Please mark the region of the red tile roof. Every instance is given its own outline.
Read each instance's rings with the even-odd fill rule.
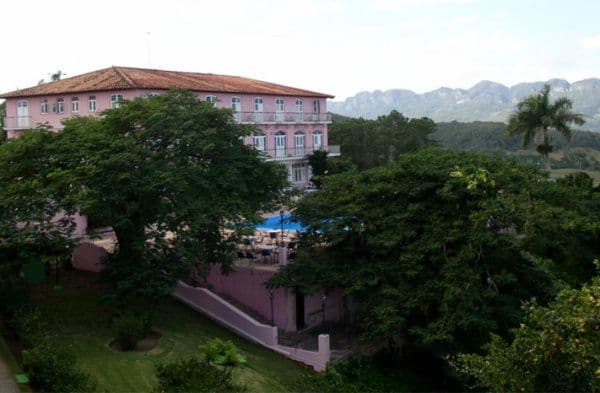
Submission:
[[[53,82],[1,94],[0,98],[21,97],[112,90],[143,89],[167,89],[175,87],[196,91],[211,92],[241,93],[292,96],[302,96],[334,98],[330,95],[242,77],[200,73],[171,71],[114,66],[109,68],[99,70]]]

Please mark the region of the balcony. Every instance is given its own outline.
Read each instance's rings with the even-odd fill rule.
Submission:
[[[329,145],[331,146],[311,147],[303,147],[299,146],[290,148],[284,148],[264,149],[260,150],[267,156],[267,161],[278,160],[276,161],[296,160],[305,158],[309,155],[316,151],[326,151],[329,156],[340,156],[340,146],[336,145]]]
[[[237,122],[248,124],[316,124],[331,123],[331,117],[330,113],[316,113],[294,112],[235,112],[234,117]]]
[[[3,128],[6,130],[25,130],[35,128],[36,124],[32,120],[31,116],[19,116],[15,117],[4,117],[4,124]]]

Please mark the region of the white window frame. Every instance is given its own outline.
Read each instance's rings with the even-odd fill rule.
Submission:
[[[97,103],[95,95],[91,96],[88,96],[88,112],[92,113],[97,111],[97,107],[96,103]]]
[[[306,143],[305,133],[302,131],[297,131],[294,135],[294,139],[295,155],[298,156],[303,156],[305,153],[305,147]]]
[[[110,96],[110,104],[112,109],[116,109],[121,107],[123,102],[124,98],[123,94],[114,94]]]
[[[320,100],[316,99],[318,100],[313,100],[313,112],[318,113],[320,113]]]
[[[275,156],[279,158],[285,157],[287,148],[287,135],[282,131],[278,131],[274,136]],[[283,144],[279,143],[283,140]]]
[[[266,149],[266,136],[263,134],[257,134],[253,136],[253,143],[255,148],[260,151],[264,152]]]
[[[149,92],[151,93],[147,93],[146,97],[149,98],[156,97],[160,95],[162,93],[156,92]]]
[[[323,132],[319,130],[317,130],[313,132],[313,150],[319,150],[322,148],[323,144]]]
[[[254,100],[254,121],[257,122],[261,122],[263,121],[264,101],[262,97],[255,97]]]
[[[303,164],[292,164],[291,172],[292,182],[297,183],[303,182],[305,179],[304,180],[305,165]]]
[[[58,113],[56,114],[64,113],[64,98],[60,97],[58,98],[57,98],[53,108],[53,113]]]
[[[237,122],[241,122],[241,111],[242,107],[241,102],[241,98],[239,97],[232,97],[231,100],[231,106],[232,110],[234,113],[234,118]]]
[[[216,106],[217,101],[217,97],[214,95],[207,95],[205,98],[206,102],[208,102],[212,104],[214,106]]]
[[[71,100],[71,111],[75,113],[78,113],[80,108],[79,99],[78,97],[72,97]]]
[[[295,104],[295,115],[296,121],[300,121],[299,122],[303,121],[303,115],[304,109],[303,100],[301,99],[296,99]]]
[[[280,122],[284,121],[285,103],[284,99],[282,98],[277,98],[275,101],[275,121]]]
[[[46,114],[48,113],[48,100],[46,99],[42,99],[40,102],[40,113],[45,115]]]

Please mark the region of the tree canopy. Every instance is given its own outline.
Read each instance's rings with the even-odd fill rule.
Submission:
[[[594,270],[589,256],[600,252],[599,224],[600,194],[588,181],[551,182],[535,168],[482,154],[449,152],[439,149],[427,149],[413,154],[402,154],[394,163],[362,172],[352,171],[324,178],[321,189],[301,200],[295,214],[308,229],[301,239],[302,250],[298,258],[269,283],[273,286],[297,286],[309,291],[320,285],[330,288],[340,287],[352,298],[358,320],[368,338],[409,336],[411,342],[432,346],[442,352],[468,348],[476,349],[487,340],[490,331],[505,335],[522,317],[521,302],[536,296],[542,304],[550,299],[565,282],[576,284],[588,279]]]
[[[375,120],[355,119],[348,119],[334,122],[329,129],[329,143],[340,145],[344,160],[348,161],[360,169],[366,169],[385,164],[397,158],[400,154],[415,151],[431,143],[429,137],[436,129],[435,123],[428,118],[410,119],[395,110],[386,115],[379,117]]]
[[[519,327],[513,331],[514,339],[508,343],[498,335],[492,335],[492,341],[484,346],[485,354],[460,355],[455,364],[459,371],[474,379],[478,387],[488,389],[494,392],[568,392],[587,391],[592,392],[600,390],[600,277],[596,276],[591,282],[580,289],[566,289],[560,292],[556,300],[547,307],[541,307],[534,303],[524,305],[526,317]]]
[[[200,268],[215,263],[229,269],[231,259],[229,255],[236,237],[223,236],[223,228],[229,226],[234,232],[259,219],[259,212],[273,207],[287,184],[285,169],[276,162],[266,162],[259,152],[243,143],[243,137],[252,133],[252,128],[234,123],[230,110],[216,108],[200,100],[191,92],[174,90],[156,97],[135,99],[116,109],[107,110],[98,118],[74,118],[64,122],[64,129],[59,132],[35,130],[20,138],[9,141],[0,148],[0,185],[0,203],[4,208],[0,222],[4,236],[19,223],[29,223],[16,232],[46,233],[48,227],[68,237],[73,225],[67,218],[58,224],[53,219],[61,211],[72,214],[78,211],[113,228],[118,241],[118,251],[109,261],[107,273],[115,284],[118,294],[139,293],[156,296],[168,293],[176,279],[183,277],[194,267]]]

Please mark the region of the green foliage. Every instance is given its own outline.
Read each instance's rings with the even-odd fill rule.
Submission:
[[[158,381],[158,387],[156,391],[159,393],[180,393],[195,392],[199,393],[240,392],[246,391],[244,387],[237,385],[232,382],[231,370],[213,365],[206,360],[200,360],[195,358],[191,358],[167,364],[160,364],[156,365],[155,370]]]
[[[510,116],[507,128],[508,136],[523,135],[523,146],[526,147],[536,139],[537,151],[543,156],[547,158],[549,154],[553,149],[548,131],[549,129],[553,129],[561,134],[566,140],[570,140],[572,133],[569,123],[574,123],[582,126],[585,122],[583,115],[572,112],[572,101],[566,98],[559,98],[550,104],[550,85],[546,84],[542,90],[538,95],[532,95],[518,103],[516,112]],[[548,161],[546,169],[550,169],[550,165]]]
[[[238,350],[234,344],[230,340],[225,341],[218,338],[214,338],[200,347],[201,352],[204,354],[206,361],[217,365],[228,366],[238,366],[246,363],[246,358],[238,352]]]
[[[0,104],[0,144],[2,144],[6,139],[6,133],[4,129],[4,119],[6,115],[6,102],[5,101],[1,103]]]
[[[434,122],[428,118],[414,119],[407,118],[395,110],[388,115],[378,117],[377,120],[351,119],[335,122],[329,127],[329,143],[340,145],[343,156],[361,170],[385,164],[394,160],[402,153],[411,152],[430,144],[429,135],[435,131],[436,127]]]
[[[581,289],[567,289],[560,292],[556,300],[547,307],[541,307],[533,303],[524,305],[526,317],[521,326],[513,331],[514,339],[508,343],[497,335],[492,335],[491,341],[484,346],[485,355],[463,354],[458,357],[456,365],[459,371],[472,378],[477,382],[477,386],[496,392],[533,392],[546,391],[553,392],[600,391],[600,277],[595,277],[590,285],[586,285]]]
[[[125,351],[133,350],[139,341],[147,336],[150,331],[152,323],[151,315],[147,314],[138,314],[129,312],[115,318],[113,322],[113,327],[115,338],[119,344],[121,349]]]
[[[409,341],[430,347],[438,353],[480,348],[492,331],[505,336],[522,319],[521,303],[535,296],[542,304],[551,299],[565,282],[575,285],[586,281],[594,271],[590,256],[600,254],[599,222],[600,206],[599,190],[584,182],[554,182],[532,167],[482,154],[449,152],[439,149],[428,149],[412,154],[403,154],[392,164],[361,172],[349,172],[324,178],[322,189],[303,198],[296,207],[296,217],[308,227],[300,240],[301,249],[297,260],[283,269],[269,282],[270,286],[342,287],[346,295],[352,297],[356,318],[367,338],[374,339],[407,337]]]
[[[44,342],[47,329],[47,324],[46,319],[41,310],[33,304],[25,304],[15,310],[10,321],[10,325],[19,338],[20,341],[24,348],[32,348]]]
[[[359,358],[336,363],[328,366],[324,373],[311,373],[303,375],[299,380],[297,384],[297,391],[304,392],[336,393],[338,392],[359,393],[363,392],[368,393],[410,391],[414,391],[416,386],[412,380],[410,386],[405,386],[407,377],[404,375],[384,374],[380,368],[376,364],[376,360],[371,358]]]
[[[326,151],[314,151],[308,158],[308,162],[311,167],[312,176],[311,181],[318,188],[320,185],[320,181],[319,177],[328,174],[329,167],[329,163],[328,154]]]
[[[135,99],[124,103],[121,108],[107,110],[99,117],[78,117],[65,121],[63,130],[58,133],[38,129],[0,146],[0,206],[0,237],[13,241],[53,236],[69,240],[74,224],[69,217],[57,224],[53,219],[61,210],[71,214],[78,212],[93,217],[95,221],[112,226],[118,241],[117,253],[109,259],[106,276],[114,286],[113,295],[118,298],[137,294],[157,298],[168,295],[177,280],[188,275],[191,269],[196,268],[202,273],[212,264],[221,264],[224,270],[230,269],[237,236],[223,238],[221,230],[227,223],[260,221],[260,211],[272,209],[287,184],[285,167],[275,162],[267,162],[255,148],[243,144],[243,137],[252,134],[252,127],[235,123],[230,110],[217,108],[198,99],[194,93],[174,90],[156,97]],[[16,232],[17,223],[29,223]]]
[[[46,343],[44,343],[23,352],[23,366],[28,375],[32,387],[43,392],[69,393],[72,392],[90,392],[95,390],[96,383],[90,376],[76,367],[75,362],[75,358],[71,352],[67,349]]]

